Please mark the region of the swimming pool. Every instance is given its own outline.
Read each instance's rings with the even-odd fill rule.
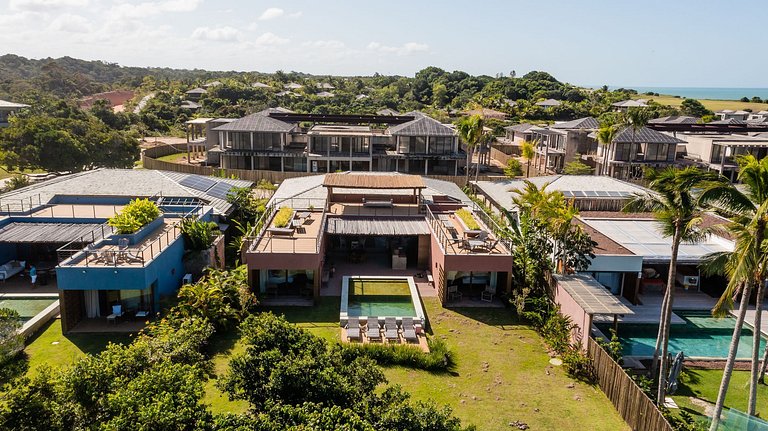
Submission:
[[[59,297],[4,297],[0,298],[0,308],[8,308],[17,311],[21,318],[22,322],[27,322],[40,313],[57,300]]]
[[[670,331],[669,351],[674,355],[681,351],[688,357],[711,358],[727,358],[729,347],[736,319],[732,317],[715,318],[707,311],[675,311],[676,314],[684,320],[684,324],[672,324]],[[623,347],[623,355],[628,356],[649,357],[653,355],[658,329],[658,325],[650,324],[620,324],[618,330],[619,339]],[[752,331],[746,324],[741,332],[741,337],[737,354],[738,359],[750,359],[752,352]],[[598,328],[608,336],[611,325],[599,324]],[[761,342],[761,351],[765,348],[765,341],[764,337]]]
[[[424,315],[417,289],[411,277],[344,277],[342,284],[342,300],[340,318],[341,322],[345,323],[348,317],[366,317],[370,316],[381,317],[410,317],[423,322]]]

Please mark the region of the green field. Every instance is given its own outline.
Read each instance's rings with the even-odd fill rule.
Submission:
[[[680,408],[700,417],[704,414],[705,406],[695,399],[702,399],[712,404],[716,402],[723,371],[719,370],[687,369],[681,376],[679,388],[673,398]],[[747,405],[749,392],[749,371],[734,371],[730,383],[726,399],[725,407],[745,411]],[[768,386],[761,384],[758,388],[757,413],[762,417],[768,416]]]
[[[717,111],[726,109],[737,110],[743,110],[750,109],[754,112],[757,112],[761,110],[768,110],[768,103],[758,103],[735,101],[721,100],[699,99],[700,102],[708,109],[712,111]],[[663,105],[667,105],[677,107],[681,104],[684,99],[666,95],[656,96],[638,95],[637,98],[643,98],[648,100],[652,100]]]

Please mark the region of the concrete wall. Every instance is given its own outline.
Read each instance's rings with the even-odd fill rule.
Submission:
[[[586,350],[592,321],[592,316],[588,315],[565,290],[556,285],[555,288],[555,301],[560,307],[560,312],[564,315],[570,317],[571,321],[578,326],[572,333],[572,342],[580,342],[584,350]]]

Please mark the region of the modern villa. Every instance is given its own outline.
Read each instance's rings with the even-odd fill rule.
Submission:
[[[0,100],[0,127],[7,127],[9,123],[9,118],[21,109],[29,107],[29,105],[18,103],[11,102],[3,100]]]
[[[87,326],[125,316],[145,316],[160,310],[160,303],[175,294],[187,272],[183,261],[184,249],[180,226],[181,219],[186,217],[216,221],[223,220],[233,208],[226,198],[228,191],[234,187],[250,187],[252,182],[150,170],[99,169],[51,179],[0,196],[0,255],[5,267],[17,269],[5,272],[4,283],[16,282],[28,287],[23,292],[29,292],[29,282],[21,278],[27,267],[35,266],[40,283],[59,296],[63,332],[77,331],[81,324]],[[161,209],[161,216],[131,235],[120,235],[105,222],[136,198],[149,199]],[[217,252],[223,261],[223,241],[218,241]],[[116,317],[114,305],[119,305],[121,310]]]
[[[410,275],[421,273],[431,279],[443,304],[471,296],[484,297],[491,302],[497,294],[510,291],[512,281],[510,274],[513,263],[510,244],[500,234],[502,229],[453,183],[414,175],[387,173],[344,172],[286,179],[270,200],[267,211],[258,223],[243,251],[243,261],[248,265],[250,284],[263,295],[266,303],[276,300],[310,306],[342,265],[353,275],[358,271],[376,275]]]
[[[460,148],[458,137],[454,129],[419,112],[413,112],[401,115],[344,115],[298,114],[282,108],[270,108],[236,120],[210,119],[198,119],[188,122],[189,135],[188,139],[190,151],[199,151],[204,148],[208,153],[207,161],[226,169],[263,170],[286,172],[324,173],[342,171],[396,172],[423,175],[457,175],[466,157]]]

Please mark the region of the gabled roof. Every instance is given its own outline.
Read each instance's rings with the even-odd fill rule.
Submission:
[[[249,115],[224,125],[217,127],[211,130],[218,131],[260,132],[277,133],[286,133],[292,131],[296,126],[295,124],[287,123],[270,117],[266,115],[262,112]]]
[[[747,124],[754,125],[764,125],[768,124],[768,116],[764,117],[763,117],[747,120]]]
[[[649,106],[644,102],[646,101],[637,100],[633,100],[629,99],[631,100],[626,100],[618,102],[612,104],[612,106],[617,107],[645,107]]]
[[[700,119],[696,117],[688,116],[667,116],[654,119],[648,121],[649,124],[694,124],[698,123]]]
[[[180,106],[180,108],[185,109],[198,109],[202,106],[201,105],[195,102],[187,100],[183,100]]]
[[[355,96],[356,101],[357,100],[360,100],[368,98],[370,96],[363,94],[359,94]]]
[[[251,84],[252,87],[257,88],[271,88],[271,86],[267,84],[260,82],[255,82]]]
[[[388,128],[390,134],[394,136],[455,136],[455,131],[451,128],[430,117],[421,114],[421,116],[416,116],[414,120],[401,124]]]
[[[284,88],[289,89],[298,89],[303,88],[303,85],[294,82],[290,82],[290,83],[284,85]]]
[[[618,143],[652,143],[671,144],[684,143],[686,142],[669,135],[645,127],[633,132],[632,127],[626,127],[618,132],[614,138],[613,142]]]
[[[7,108],[16,109],[29,107],[29,105],[18,103],[11,102],[3,100],[0,100],[0,108]]]
[[[332,84],[328,83],[318,83],[317,86],[318,88],[325,89],[335,89],[335,88]]]
[[[551,128],[558,129],[582,129],[595,130],[600,127],[599,121],[592,117],[586,117],[566,122],[555,124],[551,126]]]
[[[522,133],[527,131],[533,127],[534,127],[534,125],[529,123],[520,123],[522,124],[511,125],[513,126],[508,126],[503,129],[508,130],[513,130],[511,131]]]
[[[559,101],[554,99],[547,99],[543,101],[541,101],[536,103],[537,106],[548,107],[559,106],[563,103]]]
[[[213,81],[204,85],[204,87],[208,88],[209,87],[214,87],[222,85],[223,84],[219,81]]]
[[[208,92],[204,89],[199,87],[197,88],[196,88],[186,91],[186,94],[205,94]]]
[[[333,97],[335,96],[333,93],[325,91],[321,91],[323,92],[319,92],[315,95],[318,97]]]

